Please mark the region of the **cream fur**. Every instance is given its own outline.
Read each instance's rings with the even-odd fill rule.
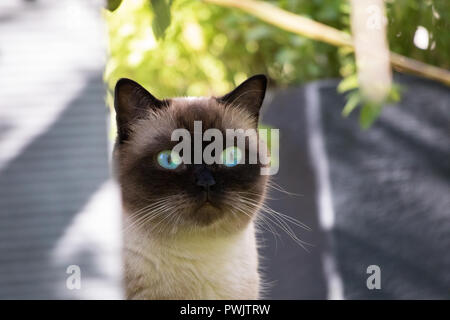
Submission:
[[[131,299],[258,299],[260,283],[258,271],[258,258],[254,225],[251,221],[245,229],[230,235],[223,235],[219,236],[209,233],[196,236],[178,236],[168,239],[159,239],[134,231],[125,234],[125,243],[124,254],[127,297]]]

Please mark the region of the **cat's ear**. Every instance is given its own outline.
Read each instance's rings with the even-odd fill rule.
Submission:
[[[116,83],[115,90],[114,105],[116,113],[116,118],[119,142],[125,141],[129,138],[130,126],[138,119],[145,117],[148,113],[149,109],[156,109],[163,106],[164,102],[156,98],[152,95],[144,88],[133,80],[122,78]]]
[[[265,75],[260,74],[251,77],[245,81],[232,91],[224,96],[218,98],[218,100],[226,105],[231,105],[237,107],[244,108],[254,115],[257,119],[259,115],[259,111],[261,107],[264,98],[267,85],[267,79]]]

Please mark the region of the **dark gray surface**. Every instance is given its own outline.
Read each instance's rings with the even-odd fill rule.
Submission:
[[[289,195],[272,190],[270,195],[278,200],[268,200],[268,205],[279,212],[289,215],[301,221],[311,228],[311,232],[291,225],[300,239],[310,244],[308,251],[297,244],[284,232],[276,227],[281,239],[276,240],[269,232],[265,231],[263,235],[264,245],[261,250],[263,270],[269,285],[267,298],[278,299],[323,299],[327,297],[326,286],[321,258],[323,251],[323,234],[318,225],[314,177],[309,161],[305,107],[304,89],[293,88],[279,91],[268,97],[268,102],[263,111],[262,123],[280,129],[280,165],[278,174],[272,177],[274,181],[286,190],[299,195]]]
[[[341,116],[341,108],[344,103],[343,98],[337,94],[334,86],[325,87],[320,91],[324,133],[330,166],[330,175],[336,220],[336,224],[333,234],[338,266],[344,285],[344,296],[348,299],[424,299],[435,298],[450,299],[450,90],[443,85],[414,77],[400,76],[396,78],[406,89],[401,102],[397,106],[385,108],[381,117],[370,130],[362,131],[358,126],[356,114],[345,120]],[[366,286],[366,267],[374,264],[381,268],[381,290],[368,290]]]
[[[108,163],[109,154],[107,135],[107,109],[104,102],[105,89],[102,77],[104,62],[99,5],[87,0],[42,0],[28,6],[23,1],[1,0],[0,5],[0,67],[2,74],[0,83],[0,299],[93,298],[121,298],[119,236],[120,210],[119,195],[110,179]],[[66,285],[67,269],[72,264],[81,268],[81,290],[70,290]]]
[[[335,91],[338,81],[324,81],[298,88],[278,91],[270,96],[265,108],[262,121],[280,130],[280,173],[274,179],[288,191],[303,194],[302,198],[276,194],[283,199],[276,201],[269,200],[269,205],[279,211],[297,218],[312,227],[311,233],[297,229],[300,238],[314,244],[309,253],[296,245],[285,233],[280,232],[283,242],[277,241],[268,232],[264,232],[265,246],[261,250],[268,280],[273,281],[268,297],[278,299],[323,299],[330,296],[330,274],[325,272],[323,257],[327,252],[340,284],[334,296],[349,299],[411,299],[450,298],[450,156],[450,89],[440,84],[411,76],[395,75],[404,90],[402,102],[395,106],[387,106],[379,119],[370,130],[365,131],[359,128],[357,111],[348,118],[340,116],[345,99]],[[317,124],[310,118],[305,122],[306,108],[319,108],[319,119],[329,170],[326,176],[331,185],[332,212],[326,214],[334,216],[334,226],[330,234],[320,230],[317,194],[318,171],[308,164],[311,157],[308,146],[311,141],[311,129],[317,129]],[[381,290],[369,290],[366,285],[367,269],[371,265],[378,265],[381,270]],[[317,90],[317,101],[307,100],[307,92]]]
[[[86,84],[86,88],[79,97],[69,104],[54,123],[26,147],[19,155],[0,171],[0,289],[0,298],[42,298],[57,297],[54,291],[57,283],[64,287],[67,276],[64,266],[54,265],[51,254],[58,241],[91,197],[109,177],[107,162],[106,117],[102,96],[96,93],[104,91],[100,74]],[[74,257],[74,262],[84,271],[92,270],[92,257]]]

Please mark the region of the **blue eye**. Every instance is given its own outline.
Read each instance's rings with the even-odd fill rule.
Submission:
[[[242,153],[240,149],[236,147],[229,147],[224,150],[223,149],[222,156],[223,164],[228,167],[233,167],[240,163],[242,158]]]
[[[171,150],[164,150],[159,153],[157,157],[157,160],[160,166],[166,169],[172,170],[177,168],[181,163],[182,162],[180,157],[178,154],[174,153],[173,154]]]

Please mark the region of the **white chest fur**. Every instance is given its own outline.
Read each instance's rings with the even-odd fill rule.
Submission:
[[[233,235],[217,237],[213,235],[165,240],[156,240],[135,232],[125,233],[125,248],[124,252],[125,266],[125,279],[128,298],[135,299],[257,299],[259,294],[258,260],[254,226],[251,222],[245,230]]]

